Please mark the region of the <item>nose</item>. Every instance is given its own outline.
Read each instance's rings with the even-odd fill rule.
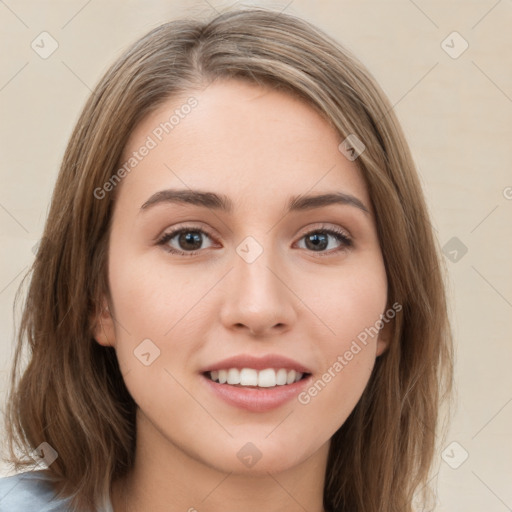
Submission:
[[[284,271],[265,250],[256,261],[249,263],[235,254],[233,270],[228,275],[228,284],[220,313],[221,322],[228,329],[247,333],[256,337],[268,337],[290,330],[297,317],[296,308],[298,301],[292,291],[289,272]]]

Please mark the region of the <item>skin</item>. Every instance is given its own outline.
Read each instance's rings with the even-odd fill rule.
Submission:
[[[383,353],[389,341],[386,326],[305,406],[295,398],[274,410],[260,413],[242,410],[222,401],[207,388],[200,373],[205,366],[234,355],[284,354],[308,367],[317,381],[366,327],[373,326],[386,309],[387,280],[368,192],[358,167],[337,149],[342,139],[314,109],[289,95],[236,80],[225,80],[167,102],[138,125],[125,148],[125,159],[140,147],[155,128],[193,95],[199,104],[122,180],[115,205],[108,260],[111,301],[100,315],[96,335],[97,343],[114,346],[128,390],[138,405],[136,462],[127,479],[114,484],[112,498],[115,511],[219,511],[323,511],[322,494],[330,439],[352,411],[367,384],[377,356]],[[184,203],[161,203],[141,211],[141,206],[156,192],[171,188],[198,189],[227,195],[233,202],[232,213]],[[369,209],[367,213],[349,204],[336,204],[286,214],[289,197],[342,191],[358,198]],[[194,256],[172,254],[154,240],[178,226],[208,231]],[[329,246],[318,252],[306,245],[307,233],[322,233],[321,228],[341,228],[354,243],[348,248],[329,235]],[[254,238],[264,251],[253,263],[246,262],[235,250],[248,235]],[[151,339],[161,354],[147,367],[133,353],[143,339]],[[251,469],[242,464],[236,453],[249,441],[263,454]],[[176,236],[167,246],[187,251]]]

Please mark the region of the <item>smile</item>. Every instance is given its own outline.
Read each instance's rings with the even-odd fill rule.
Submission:
[[[279,354],[268,354],[264,356],[258,356],[246,354],[241,354],[211,364],[201,369],[202,381],[213,396],[225,403],[236,408],[258,413],[270,411],[278,408],[293,400],[310,382],[312,378],[312,370],[299,362]]]
[[[220,384],[225,384],[243,387],[252,387],[269,388],[277,386],[283,386],[292,384],[299,381],[303,378],[304,373],[293,369],[289,370],[282,368],[277,369],[271,368],[267,368],[259,371],[252,368],[231,368],[227,369],[223,369],[207,372],[206,374],[211,380]]]

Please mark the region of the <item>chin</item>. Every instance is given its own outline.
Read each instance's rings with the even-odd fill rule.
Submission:
[[[277,436],[272,440],[264,438],[269,433],[261,434],[258,438],[249,436],[242,438],[230,439],[229,445],[218,444],[217,453],[201,457],[205,464],[222,472],[243,475],[249,475],[265,477],[270,473],[281,473],[299,465],[314,453],[319,448],[311,446],[309,450],[305,450],[305,443],[301,442],[293,445],[286,443],[284,438]]]

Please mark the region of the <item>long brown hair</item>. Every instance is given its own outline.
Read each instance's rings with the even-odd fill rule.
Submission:
[[[339,133],[341,140],[354,133],[367,147],[357,159],[375,209],[377,228],[388,279],[388,303],[403,306],[393,321],[393,333],[388,350],[378,358],[368,384],[353,412],[333,437],[326,472],[324,505],[327,511],[411,512],[414,494],[424,496],[439,431],[440,404],[452,389],[453,351],[440,256],[414,163],[391,104],[364,66],[324,32],[293,16],[260,8],[230,11],[208,21],[176,20],[157,27],[130,47],[108,70],[88,100],[67,146],[38,253],[34,262],[19,329],[5,417],[10,461],[16,471],[33,465],[32,450],[45,441],[57,451],[59,457],[48,467],[61,496],[70,496],[74,507],[91,511],[108,495],[112,482],[127,473],[134,461],[136,405],[125,387],[113,347],[101,347],[92,336],[93,322],[102,293],[108,295],[106,273],[109,233],[115,196],[112,192],[99,199],[96,190],[110,180],[119,169],[122,152],[134,127],[151,111],[174,96],[198,90],[218,78],[235,78],[279,89],[296,96],[314,107]],[[28,365],[20,375],[24,348],[28,348]]]

